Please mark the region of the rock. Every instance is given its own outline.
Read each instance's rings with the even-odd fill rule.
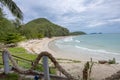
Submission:
[[[105,60],[101,60],[99,61],[98,62],[98,63],[103,64],[105,64],[109,62]]]

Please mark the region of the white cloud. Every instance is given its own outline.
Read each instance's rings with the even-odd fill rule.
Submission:
[[[99,27],[108,23],[105,22],[103,21],[93,21],[91,22],[90,20],[88,27],[90,28]]]
[[[111,22],[120,22],[120,18],[118,18],[109,20],[107,21]]]
[[[110,24],[117,22],[120,22],[120,18],[115,18],[117,19],[111,19],[99,21],[89,21],[88,24],[89,24],[88,27],[90,28],[99,27],[103,25]]]
[[[15,1],[19,7],[20,7],[24,14],[25,22],[30,20],[33,19],[41,17],[46,17],[50,20],[58,24],[69,27],[72,29],[71,27],[74,26],[74,27],[79,25],[83,27],[84,25],[87,28],[91,28],[100,27],[104,25],[106,25],[112,23],[118,22],[120,21],[119,16],[120,18],[120,0],[36,0],[15,0]]]
[[[91,0],[91,3],[88,5],[84,5],[84,2],[87,0],[63,0],[65,1],[58,0],[52,1],[54,0],[40,0],[36,1],[32,0],[23,0],[19,1],[16,1],[20,7],[24,12],[31,11],[32,7],[42,7],[47,9],[51,12],[53,12],[57,14],[62,14],[70,12],[80,13],[81,12],[87,11],[87,9],[93,8],[97,8],[95,7],[103,2],[103,0],[98,0],[100,1],[95,0]]]

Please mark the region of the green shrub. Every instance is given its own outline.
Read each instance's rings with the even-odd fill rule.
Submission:
[[[14,73],[10,73],[6,75],[5,76],[3,73],[4,77],[1,77],[0,80],[18,80],[19,76],[18,74]]]
[[[43,38],[45,36],[42,34],[38,34],[38,38]]]
[[[18,80],[19,76],[18,74],[14,73],[11,73],[7,74],[7,79],[10,80],[10,79],[13,80]]]
[[[53,67],[49,67],[49,70],[50,74],[56,74],[56,69]]]
[[[37,65],[35,68],[35,70],[43,72],[44,70],[43,66],[41,65]]]
[[[16,43],[25,39],[26,38],[22,37],[19,33],[8,33],[3,39],[3,43],[6,44]]]
[[[111,64],[116,64],[116,59],[114,57],[113,60],[109,60],[108,63]]]

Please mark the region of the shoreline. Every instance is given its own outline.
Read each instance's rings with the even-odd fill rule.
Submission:
[[[90,61],[92,57],[92,60],[98,62],[100,60],[107,60],[105,61],[112,60],[114,58],[115,58],[117,63],[120,63],[120,60],[118,56],[114,54],[110,54],[105,52],[98,52],[98,51],[94,49],[95,50],[80,49],[82,48],[74,49],[73,51],[72,47],[64,47],[69,50],[65,50],[65,52],[63,48],[59,48],[55,43],[54,41],[57,39],[51,41],[48,43],[48,45],[49,49],[55,52],[59,55],[59,54],[64,55],[64,58],[69,58],[70,59],[71,58],[75,60],[86,61]],[[58,38],[58,39],[62,39],[72,37],[74,36],[70,36],[66,37]]]
[[[57,59],[65,59],[61,61],[63,62],[62,63],[60,62],[59,62],[61,66],[65,68],[65,70],[69,72],[72,75],[76,77],[80,76],[81,78],[82,76],[82,71],[84,67],[84,65],[86,62],[85,60],[84,62],[84,57],[80,59],[78,59],[72,55],[74,55],[74,52],[71,56],[71,54],[61,53],[59,51],[55,51],[50,48],[52,47],[51,44],[54,40],[60,39],[68,37],[66,35],[65,37],[55,37],[48,39],[50,38],[44,38],[39,40],[39,39],[30,40],[23,42],[19,43],[19,46],[24,48],[29,52],[33,54],[34,53],[38,54],[43,51],[46,51],[50,53]],[[110,64],[112,65],[106,64],[102,64],[94,63],[92,70],[91,78],[94,78],[94,80],[100,80],[112,75],[113,74],[117,72],[119,69],[120,71],[120,64]],[[82,61],[78,63],[72,62],[69,63],[68,60],[77,60]],[[69,37],[70,37],[69,35],[68,38]],[[76,54],[75,56],[77,56]],[[89,60],[90,62],[90,59]],[[97,74],[98,73],[100,74]]]

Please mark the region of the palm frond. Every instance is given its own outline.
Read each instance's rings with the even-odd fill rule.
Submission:
[[[1,3],[5,6],[7,6],[13,15],[22,20],[23,18],[23,14],[19,7],[17,6],[13,0],[0,0]]]

